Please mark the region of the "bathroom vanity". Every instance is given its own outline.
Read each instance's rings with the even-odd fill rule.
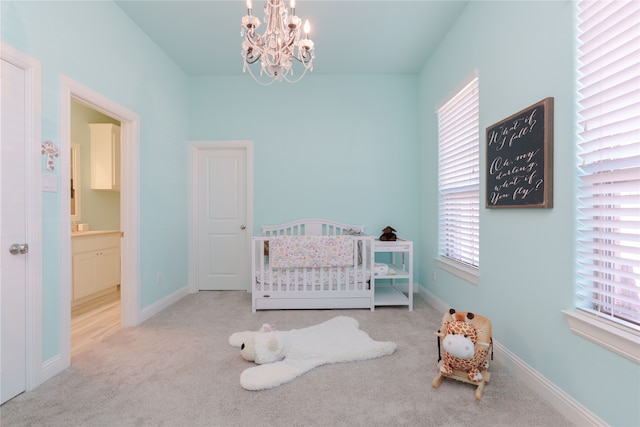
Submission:
[[[120,283],[121,272],[120,245],[121,231],[84,231],[84,232],[72,232],[72,306],[84,302],[108,292],[115,290]]]

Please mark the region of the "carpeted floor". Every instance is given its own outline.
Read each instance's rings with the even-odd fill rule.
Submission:
[[[433,332],[438,329],[442,315],[417,296],[413,313],[402,307],[379,307],[373,312],[366,310],[324,310],[251,312],[250,295],[244,292],[201,292],[189,295],[138,327],[124,329],[77,357],[73,366],[31,392],[19,396],[0,407],[0,423],[3,427],[36,426],[329,426],[571,426],[570,422],[513,376],[495,360],[490,367],[491,379],[480,402],[474,399],[474,386],[447,379],[438,389],[431,388],[431,381],[437,372],[437,344]],[[374,360],[321,366],[288,383],[271,390],[255,392],[244,390],[239,383],[240,372],[253,365],[241,359],[238,350],[226,342],[231,333],[246,330],[256,330],[264,323],[275,323],[279,330],[308,327],[338,315],[353,316],[374,340],[396,342],[399,349],[392,355]]]

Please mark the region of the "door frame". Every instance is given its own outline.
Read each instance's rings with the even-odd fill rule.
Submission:
[[[123,184],[121,188],[121,230],[124,234],[121,243],[121,327],[137,326],[141,320],[140,299],[140,212],[139,167],[140,119],[138,115],[104,96],[82,85],[63,74],[60,78],[60,148],[61,182],[68,183],[70,178],[71,107],[71,99],[121,122],[121,171]],[[60,203],[60,228],[61,286],[61,309],[60,313],[61,335],[61,356],[66,365],[70,366],[71,326],[70,320],[71,300],[71,250],[70,207],[69,203]],[[60,200],[68,200],[70,196],[70,185],[61,185]]]
[[[42,322],[42,208],[41,111],[42,106],[41,99],[42,88],[41,83],[41,66],[40,62],[0,41],[0,58],[23,70],[25,74],[26,107],[25,115],[26,127],[25,131],[26,149],[26,185],[25,192],[27,221],[26,240],[29,244],[29,250],[26,275],[26,305],[25,309],[26,321],[26,376],[25,381],[26,391],[30,391],[42,383],[42,340],[43,333]]]
[[[188,160],[188,169],[192,172],[189,176],[189,212],[188,241],[188,268],[189,292],[194,293],[199,290],[198,281],[198,257],[199,239],[201,235],[199,228],[199,194],[200,188],[198,164],[199,153],[203,150],[217,149],[222,150],[232,148],[245,150],[246,158],[246,179],[247,187],[246,191],[247,229],[246,238],[247,248],[252,248],[251,244],[253,232],[253,140],[224,140],[222,141],[189,141],[188,146],[189,151]],[[246,267],[250,272],[250,252],[247,257],[247,263]],[[250,283],[247,283],[247,291],[251,290]]]

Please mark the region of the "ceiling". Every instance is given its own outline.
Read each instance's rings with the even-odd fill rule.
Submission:
[[[455,0],[410,0],[406,1],[388,0],[297,0],[296,13],[302,20],[309,19],[311,26],[310,38],[315,42],[314,74],[413,74],[418,72],[453,24],[468,2]],[[245,0],[198,0],[194,1],[164,0],[117,0],[117,4],[149,37],[189,75],[230,75],[242,73],[241,44],[241,18],[247,13]],[[253,14],[262,19],[264,0],[253,0]],[[264,23],[259,29],[260,34],[264,28]]]

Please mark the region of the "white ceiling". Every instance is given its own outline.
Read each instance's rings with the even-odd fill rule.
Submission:
[[[411,0],[403,1],[385,0],[296,0],[296,13],[303,21],[308,18],[312,26],[310,37],[315,43],[314,74],[412,74],[418,72],[467,4],[469,0]],[[189,75],[229,75],[242,73],[241,46],[241,19],[246,13],[246,0],[198,0],[194,1],[164,0],[121,0],[116,2],[129,17]],[[254,0],[254,14],[262,19],[264,0]]]

